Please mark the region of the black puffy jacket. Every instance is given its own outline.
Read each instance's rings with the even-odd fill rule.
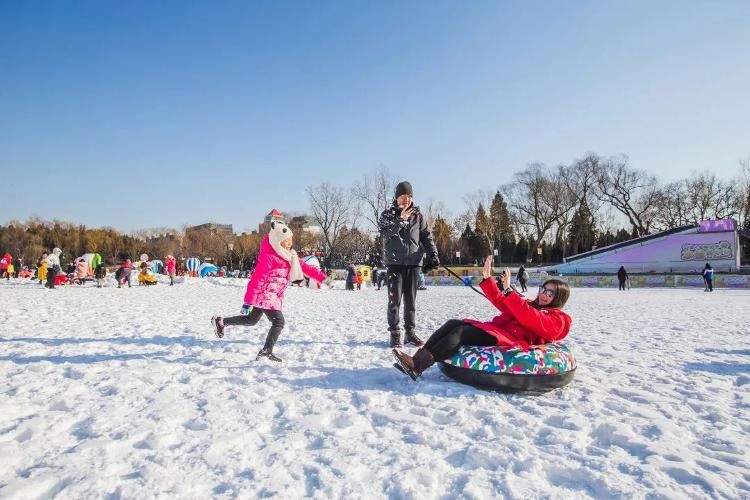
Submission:
[[[404,221],[401,217],[401,211],[395,201],[390,208],[382,212],[379,221],[379,228],[383,243],[383,261],[386,266],[398,265],[411,266],[422,266],[425,254],[430,258],[437,259],[437,250],[423,216],[418,210],[414,211],[408,220]]]

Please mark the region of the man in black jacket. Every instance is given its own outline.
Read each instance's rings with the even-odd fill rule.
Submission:
[[[424,261],[424,270],[430,270],[439,267],[437,251],[424,218],[417,207],[413,203],[413,189],[409,182],[404,181],[397,185],[392,206],[381,214],[379,221],[379,228],[383,243],[383,260],[387,269],[388,307],[388,320],[391,348],[402,347],[399,323],[399,312],[402,295],[404,300],[404,326],[405,332],[404,343],[420,347],[425,343],[415,333],[415,304],[418,276]]]

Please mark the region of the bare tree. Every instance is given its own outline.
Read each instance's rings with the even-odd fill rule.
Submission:
[[[531,235],[532,244],[527,251],[527,260],[531,259],[532,254],[551,229],[569,214],[576,205],[564,186],[560,170],[552,171],[546,166],[540,163],[529,164],[526,169],[515,174],[513,183],[502,187],[515,222],[522,230],[518,233]]]
[[[661,230],[666,230],[686,225],[690,223],[690,212],[691,208],[689,204],[684,181],[669,183],[660,190],[660,195],[657,202],[656,216],[653,223],[656,229]]]
[[[364,217],[375,232],[378,232],[378,223],[381,213],[391,205],[395,191],[395,181],[388,169],[384,167],[380,167],[371,174],[365,176],[353,186],[351,192],[354,199],[361,205],[363,205],[363,213]]]
[[[625,216],[637,234],[641,236],[648,234],[651,224],[657,214],[657,207],[660,196],[656,178],[641,170],[634,169],[629,166],[627,156],[604,161],[597,177],[597,188],[596,195],[600,200],[609,204]]]
[[[596,216],[602,204],[601,200],[596,195],[597,183],[602,167],[602,161],[600,157],[591,153],[576,161],[572,165],[558,167],[560,177],[568,195],[572,197],[578,208],[579,213],[588,215],[590,219],[586,223],[596,227]],[[565,231],[571,220],[562,220],[558,229],[558,242],[560,237],[559,230]]]
[[[437,202],[430,198],[420,209],[426,224],[431,228],[433,227],[437,219],[440,218],[445,219],[449,217],[445,204],[442,200]]]
[[[354,225],[352,204],[350,199],[341,188],[325,183],[315,186],[308,186],[307,190],[313,215],[322,228],[322,239],[325,264],[327,266],[331,257],[337,250],[349,232],[344,231],[348,224]]]

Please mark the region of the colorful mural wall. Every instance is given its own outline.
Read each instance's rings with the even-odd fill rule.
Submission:
[[[630,288],[704,288],[702,275],[656,275],[630,276]],[[618,288],[618,283],[616,276],[566,276],[558,277],[554,277],[566,282],[572,287],[603,288]],[[750,288],[750,275],[714,274],[714,288]],[[425,285],[430,286],[466,286],[457,279],[444,271],[434,271],[425,277]],[[481,268],[470,268],[467,270],[453,269],[457,274],[470,279],[472,284],[476,286],[481,280]],[[529,288],[538,286],[554,276],[541,276],[532,274],[528,283]]]

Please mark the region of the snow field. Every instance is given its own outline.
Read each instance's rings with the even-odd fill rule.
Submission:
[[[748,447],[750,443],[750,348],[748,342],[749,291],[644,290],[574,289],[567,309],[575,320],[569,340],[580,364],[574,381],[566,388],[542,395],[501,395],[454,383],[432,367],[417,384],[395,370],[387,343],[385,290],[362,291],[289,289],[284,308],[286,324],[275,351],[285,362],[254,361],[270,323],[264,319],[254,328],[227,327],[225,339],[215,339],[208,321],[213,314],[235,315],[241,306],[246,280],[209,279],[145,288],[64,287],[51,291],[23,281],[0,282],[0,458],[0,498],[241,498],[278,495],[284,498],[613,498],[750,498]],[[466,287],[432,287],[417,296],[418,332],[426,336],[450,317],[490,318],[494,308]]]

